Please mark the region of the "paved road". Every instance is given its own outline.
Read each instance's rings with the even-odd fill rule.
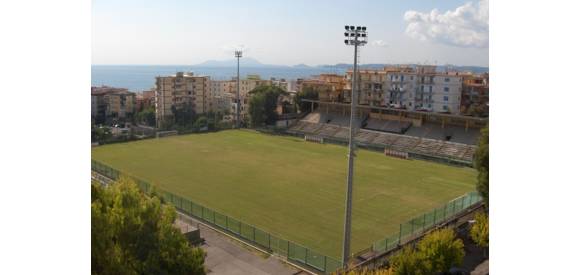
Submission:
[[[205,239],[205,243],[202,247],[207,254],[205,261],[205,265],[210,274],[254,274],[258,275],[277,274],[295,274],[300,272],[300,270],[266,254],[261,253],[238,242],[202,224],[199,225],[201,237]],[[186,226],[184,221],[178,219],[177,226]],[[192,219],[194,225],[198,222]]]

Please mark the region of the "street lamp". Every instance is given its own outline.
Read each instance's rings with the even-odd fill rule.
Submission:
[[[358,55],[358,46],[364,46],[367,42],[367,34],[365,26],[345,26],[344,41],[345,45],[354,45],[354,64],[351,91],[351,101],[350,124],[348,159],[347,191],[346,198],[345,218],[342,257],[343,267],[346,267],[348,263],[350,251],[351,224],[353,177],[353,171],[355,152],[355,143],[354,136],[356,131],[355,127],[356,109],[356,104],[358,103],[357,94],[358,63],[357,59]]]
[[[240,84],[239,65],[240,59],[242,56],[242,51],[240,50],[236,50],[235,52],[235,56],[237,59],[237,83],[236,102],[236,128],[240,129]]]

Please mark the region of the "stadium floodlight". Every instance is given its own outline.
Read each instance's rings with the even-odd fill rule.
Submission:
[[[240,129],[240,76],[239,65],[240,59],[242,56],[242,51],[240,50],[236,50],[235,52],[235,56],[237,59],[237,82],[236,101],[236,128]]]
[[[364,46],[367,42],[367,34],[365,26],[354,26],[350,26],[345,35],[345,45],[354,45],[354,61],[352,78],[351,93],[350,131],[349,136],[348,159],[347,191],[346,200],[344,230],[342,257],[343,267],[346,268],[349,259],[350,253],[351,224],[353,183],[353,173],[355,150],[356,150],[354,136],[356,132],[356,127],[355,123],[356,117],[356,105],[358,102],[357,88],[358,80],[358,46]]]

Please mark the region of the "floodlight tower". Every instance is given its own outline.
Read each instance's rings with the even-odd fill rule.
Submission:
[[[240,129],[240,82],[239,65],[240,59],[242,56],[242,51],[240,50],[236,50],[235,52],[235,56],[237,59],[237,83],[236,102],[236,128]]]
[[[350,252],[351,222],[353,178],[353,171],[355,152],[355,142],[354,137],[356,130],[355,120],[356,118],[356,105],[358,102],[357,90],[358,86],[358,63],[357,59],[358,55],[358,46],[364,46],[367,42],[367,32],[365,26],[345,26],[344,41],[345,45],[354,45],[354,62],[351,91],[351,101],[350,124],[348,159],[348,166],[347,187],[344,232],[342,256],[343,267],[346,267],[348,263]]]

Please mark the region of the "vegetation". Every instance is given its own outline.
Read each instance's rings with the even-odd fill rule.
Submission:
[[[101,144],[105,143],[110,140],[111,140],[113,136],[110,128],[108,127],[92,125],[91,134],[91,141],[93,142],[97,142]]]
[[[249,107],[250,125],[253,127],[258,127],[266,125],[271,125],[275,123],[278,116],[276,112],[278,101],[279,96],[287,93],[279,87],[270,85],[268,86],[261,86],[257,87],[250,92],[251,98],[249,103]]]
[[[346,177],[345,146],[305,142],[300,138],[262,134],[249,130],[228,130],[200,135],[185,135],[95,147],[92,150],[92,158],[146,181],[157,184],[163,189],[177,194],[236,219],[338,259],[341,251],[344,198],[344,181]],[[359,149],[355,166],[355,185],[353,211],[353,251],[361,250],[370,246],[373,242],[399,232],[399,224],[407,221],[418,213],[424,213],[474,189],[477,174],[474,169],[449,166],[437,163],[417,160],[410,161],[387,157],[380,153]]]
[[[456,267],[462,264],[465,253],[463,249],[464,245],[460,239],[456,239],[454,230],[447,228],[432,232],[424,237],[418,244],[415,250],[409,247],[404,248],[402,252],[393,258],[391,267],[395,274],[405,275],[412,274],[439,274],[448,272],[452,267]]]
[[[301,91],[297,93],[296,98],[296,102],[301,113],[302,112],[309,112],[312,105],[308,102],[303,102],[302,99],[305,99],[318,100],[318,92],[311,87],[306,87],[308,88],[305,88]]]
[[[409,246],[403,248],[401,252],[392,259],[392,263],[389,269],[393,274],[402,275],[418,275],[429,274],[429,269],[427,263],[420,253],[419,253]]]
[[[163,205],[156,196],[148,197],[141,192],[133,181],[126,178],[122,178],[108,187],[93,183],[91,187],[91,254],[92,274],[205,274],[204,265],[204,252],[199,248],[192,248],[185,237],[173,225],[176,218],[176,212],[171,206]]]
[[[478,172],[476,188],[483,198],[488,208],[489,206],[489,126],[485,127],[487,128],[482,129],[480,138],[478,143],[478,147],[476,151],[475,156],[474,165]]]
[[[192,127],[194,122],[195,122],[195,115],[196,115],[193,109],[193,107],[191,103],[186,103],[179,107],[173,106],[171,108],[174,118],[174,124],[178,127],[186,128],[190,128]]]
[[[148,126],[155,127],[156,125],[155,110],[152,106],[151,108],[146,109],[138,113],[137,114],[135,118],[138,123],[144,124]]]
[[[470,235],[472,239],[478,246],[482,248],[486,251],[489,245],[489,222],[488,215],[482,212],[478,212],[475,217],[475,222],[470,230]]]

